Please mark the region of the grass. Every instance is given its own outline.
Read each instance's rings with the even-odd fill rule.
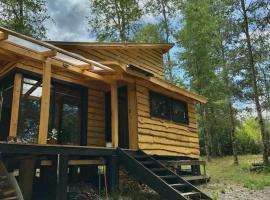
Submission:
[[[265,169],[262,173],[258,173],[250,172],[249,168],[254,161],[258,161],[262,160],[262,155],[240,155],[239,158],[239,165],[237,166],[233,164],[233,157],[229,156],[221,158],[216,158],[212,159],[212,161],[207,163],[207,172],[211,177],[211,183],[216,184],[215,183],[224,185],[237,184],[243,185],[244,187],[255,190],[262,189],[266,186],[270,186],[270,168]],[[221,192],[225,189],[219,188]]]

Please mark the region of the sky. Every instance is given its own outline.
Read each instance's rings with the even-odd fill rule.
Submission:
[[[87,16],[89,16],[89,0],[48,0],[48,15],[51,16],[52,20],[47,21],[45,25],[47,29],[47,38],[50,40],[79,41],[92,41],[95,39],[89,34],[88,27]]]

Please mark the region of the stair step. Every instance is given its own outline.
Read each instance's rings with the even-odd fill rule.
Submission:
[[[181,193],[181,195],[190,197],[199,196],[200,196],[200,192],[187,192],[185,193]]]
[[[188,184],[184,183],[180,183],[176,184],[170,184],[171,187],[176,188],[186,187],[189,186]]]
[[[136,160],[137,159],[144,158],[149,158],[149,156],[145,155],[135,155]]]
[[[160,172],[167,171],[167,169],[163,168],[152,168],[151,171],[156,172]]]
[[[141,161],[142,164],[147,165],[155,164],[155,162],[153,161]]]
[[[173,175],[167,175],[163,176],[159,176],[160,178],[165,179],[174,179],[179,178],[177,176]]]

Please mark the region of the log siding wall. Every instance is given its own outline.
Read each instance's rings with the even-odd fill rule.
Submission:
[[[104,92],[97,89],[89,89],[88,92],[88,126],[87,143],[88,145],[97,146],[105,146],[105,119],[104,102],[105,96]]]
[[[140,149],[144,150],[147,154],[152,154],[168,156],[186,156],[195,158],[199,158],[199,143],[197,131],[197,124],[196,120],[195,107],[193,102],[191,101],[188,102],[189,121],[189,125],[183,125],[161,119],[155,118],[150,116],[149,95],[149,89],[143,85],[137,82],[136,89],[137,98],[138,118],[138,145]]]
[[[130,64],[147,70],[154,74],[155,76],[159,78],[164,79],[163,59],[163,55],[161,50],[150,49],[144,50],[146,49],[95,49],[87,50],[82,48],[78,49],[68,49],[68,50],[81,55],[89,59],[90,59],[94,60],[98,62],[103,61],[109,61],[114,60],[127,65]]]

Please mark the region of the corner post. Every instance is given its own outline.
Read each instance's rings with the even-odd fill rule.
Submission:
[[[112,135],[112,144],[114,148],[117,148],[118,146],[118,90],[117,83],[115,80],[111,85],[111,113],[112,115],[111,119]]]
[[[45,144],[47,143],[48,127],[49,120],[50,100],[51,80],[51,62],[50,62],[47,60],[46,60],[43,65],[43,72],[42,77],[43,75],[42,86],[42,96],[41,101],[40,118],[40,122],[38,140],[38,144]]]
[[[17,135],[18,121],[19,114],[20,96],[21,92],[22,78],[22,74],[16,73],[14,79],[13,97],[12,102],[11,120],[10,125],[9,136],[14,137],[18,136]]]
[[[112,194],[118,191],[119,181],[119,159],[118,155],[113,155],[107,158],[106,159],[106,176],[108,180],[108,190],[110,194]]]

